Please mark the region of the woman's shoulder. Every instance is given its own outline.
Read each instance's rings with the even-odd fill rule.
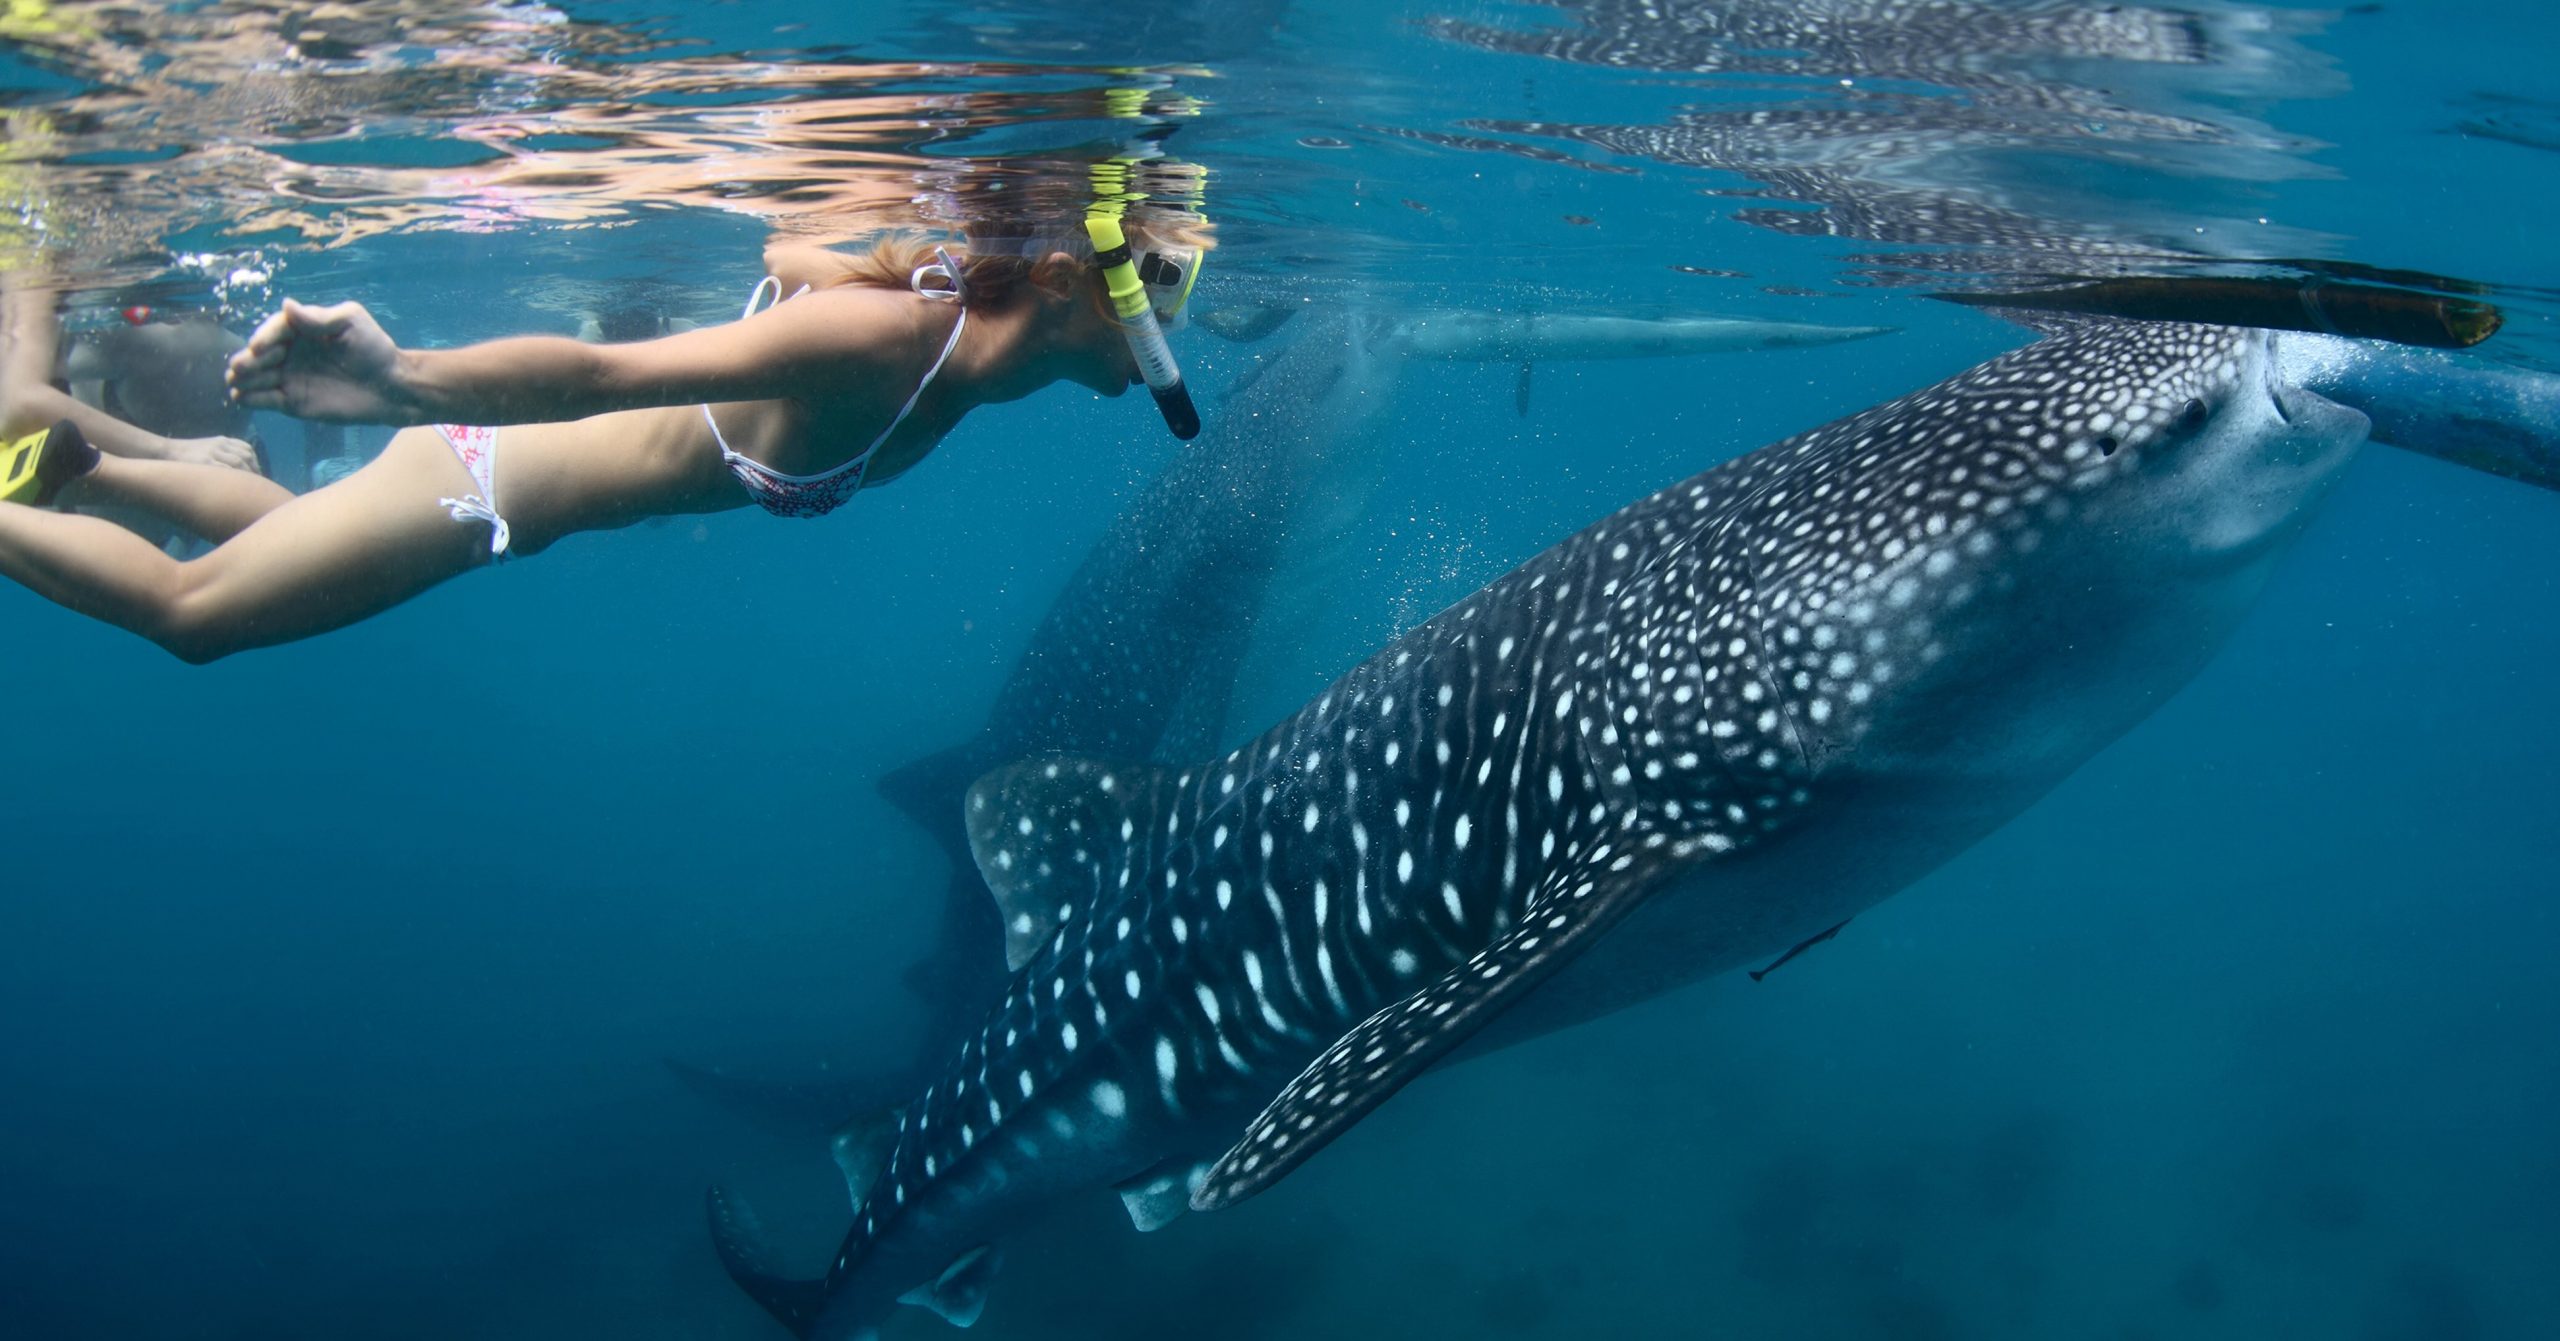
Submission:
[[[818,354],[830,361],[841,361],[886,371],[902,368],[915,361],[915,349],[931,332],[920,305],[912,295],[871,286],[846,285],[808,290],[738,325],[742,332],[752,332],[763,341],[781,340],[803,355]]]
[[[949,331],[936,307],[907,292],[866,285],[845,285],[797,295],[732,327],[747,344],[731,357],[758,359],[782,378],[790,398],[848,408],[897,403],[932,364]]]

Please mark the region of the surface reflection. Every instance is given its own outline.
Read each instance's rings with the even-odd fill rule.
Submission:
[[[1477,149],[1597,162],[1631,158],[1733,174],[1742,184],[1710,183],[1710,194],[1740,198],[1734,219],[1779,233],[1885,244],[1844,258],[1853,276],[1870,283],[2043,284],[2078,278],[2188,272],[2199,262],[2309,253],[2318,240],[2271,225],[2251,208],[2260,184],[2326,173],[2310,156],[2317,143],[2277,132],[2241,109],[2277,97],[2325,96],[2344,83],[2300,43],[2314,19],[2247,7],[2202,12],[2119,5],[2035,4],[2001,6],[1868,0],[1815,5],[1654,0],[1584,0],[1552,5],[1567,20],[1503,25],[1442,17],[1427,25],[1438,38],[1488,51],[1683,77],[1672,87],[1697,96],[1657,122],[1483,119],[1433,139]]]
[[[524,225],[608,226],[661,209],[695,207],[760,216],[778,232],[825,241],[933,218],[934,203],[1005,181],[1021,188],[1164,131],[1199,105],[1174,86],[1190,69],[1022,63],[864,60],[835,49],[713,54],[648,31],[574,19],[545,5],[432,2],[396,6],[208,4],[177,10],[103,3],[53,5],[45,24],[6,31],[20,59],[72,83],[60,96],[32,98],[12,112],[6,155],[15,252],[41,241],[65,268],[92,272],[161,259],[166,238],[204,228],[218,241],[256,239],[325,247],[402,231],[496,231]]]

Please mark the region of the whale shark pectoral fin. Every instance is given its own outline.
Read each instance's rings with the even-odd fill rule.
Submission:
[[[1003,917],[1007,965],[1017,972],[1032,960],[1065,920],[1119,892],[1105,877],[1119,869],[1108,861],[1125,851],[1126,837],[1137,822],[1155,823],[1157,795],[1168,785],[1165,775],[1152,767],[1057,757],[1012,765],[987,774],[969,789],[966,819],[972,852]]]
[[[1517,926],[1436,982],[1376,1012],[1331,1047],[1286,1087],[1248,1127],[1242,1139],[1219,1159],[1190,1199],[1193,1209],[1207,1211],[1237,1204],[1279,1181],[1546,978],[1642,902],[1666,864],[1657,849],[1623,853],[1609,869],[1568,871],[1530,905]]]
[[[737,1285],[794,1334],[805,1337],[824,1304],[824,1282],[817,1280],[795,1280],[784,1277],[773,1267],[760,1224],[746,1205],[715,1187],[707,1190],[707,1213],[714,1246],[723,1265]]]
[[[900,1302],[930,1309],[955,1328],[969,1328],[980,1318],[999,1259],[991,1245],[980,1245],[959,1257],[933,1282],[910,1291],[900,1297]]]
[[[1164,1161],[1139,1175],[1114,1186],[1139,1233],[1151,1233],[1170,1223],[1190,1208],[1191,1191],[1205,1176],[1208,1166],[1188,1159]]]
[[[837,1130],[830,1142],[831,1153],[845,1180],[853,1214],[860,1217],[870,1193],[886,1166],[898,1139],[896,1110],[885,1110],[850,1120]]]

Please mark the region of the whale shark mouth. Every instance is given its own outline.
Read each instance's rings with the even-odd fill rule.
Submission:
[[[2297,534],[2337,483],[2366,440],[2369,423],[2365,414],[2301,387],[2271,381],[2266,391],[2274,420],[2281,430],[2250,446],[2242,479],[2202,500],[2205,519],[2196,534],[2192,554],[2201,567],[2248,566],[2270,555]]]

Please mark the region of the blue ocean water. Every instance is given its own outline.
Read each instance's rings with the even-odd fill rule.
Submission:
[[[1341,516],[1291,556],[1240,678],[1227,737],[1258,731],[1386,639],[1593,518],[1722,458],[1940,378],[2023,339],[2015,326],[1919,295],[1983,276],[2175,271],[2282,258],[2461,277],[2506,307],[2509,327],[2470,358],[2553,369],[2553,108],[2540,73],[2555,21],[2528,4],[2181,10],[2212,60],[2176,66],[1934,32],[1895,7],[1268,3],[1173,8],[672,6],[452,7],[454,35],[359,41],[409,52],[536,37],[457,92],[450,58],[389,59],[307,94],[239,80],[252,111],[80,102],[153,73],[22,43],[5,75],[12,108],[55,109],[64,181],[141,165],[189,189],[65,214],[94,295],[213,286],[247,316],[277,296],[363,299],[420,345],[569,326],[621,286],[708,320],[745,298],[772,213],[716,203],[799,100],[856,96],[885,130],[840,165],[928,195],[935,166],[1097,150],[1125,132],[1069,95],[1120,80],[1200,105],[1148,125],[1167,151],[1206,165],[1225,240],[1201,302],[1730,315],[1898,326],[1895,336],[1825,349],[1536,368],[1465,364],[1413,364],[1340,462]],[[873,790],[880,774],[974,731],[1053,593],[1111,519],[1175,453],[1142,402],[1061,389],[976,415],[916,477],[817,525],[736,513],[575,540],[328,637],[200,668],[0,587],[10,852],[0,885],[0,1332],[33,1337],[771,1336],[773,1325],[723,1277],[700,1224],[706,1183],[750,1186],[813,1269],[844,1217],[823,1146],[705,1099],[667,1061],[858,1065],[928,1027],[899,975],[931,934],[941,855]],[[2560,498],[2377,446],[2353,468],[2239,635],[2195,684],[2016,823],[1761,984],[1726,978],[1423,1081],[1266,1198],[1141,1239],[1104,1194],[1023,1230],[981,1328],[1008,1336],[2537,1337],[2560,1320],[2554,884]],[[1680,50],[1664,18],[1692,11],[1871,13],[1894,42],[1707,45],[1727,61],[1576,60],[1512,47],[1623,24],[1629,53]],[[454,187],[505,119],[544,120],[547,152],[641,143],[666,180],[617,159],[592,189]],[[1717,111],[1768,105],[1890,114],[1918,144],[1836,125],[1735,137]],[[1178,345],[1212,420],[1259,350],[1192,331]],[[170,6],[162,55],[207,49],[246,6]],[[1957,204],[2004,222],[1973,237],[1910,234]],[[579,122],[644,77],[644,126]],[[1713,151],[1599,127],[1713,129]],[[2125,11],[1991,3],[2010,19]],[[299,429],[261,425],[289,461]]]

